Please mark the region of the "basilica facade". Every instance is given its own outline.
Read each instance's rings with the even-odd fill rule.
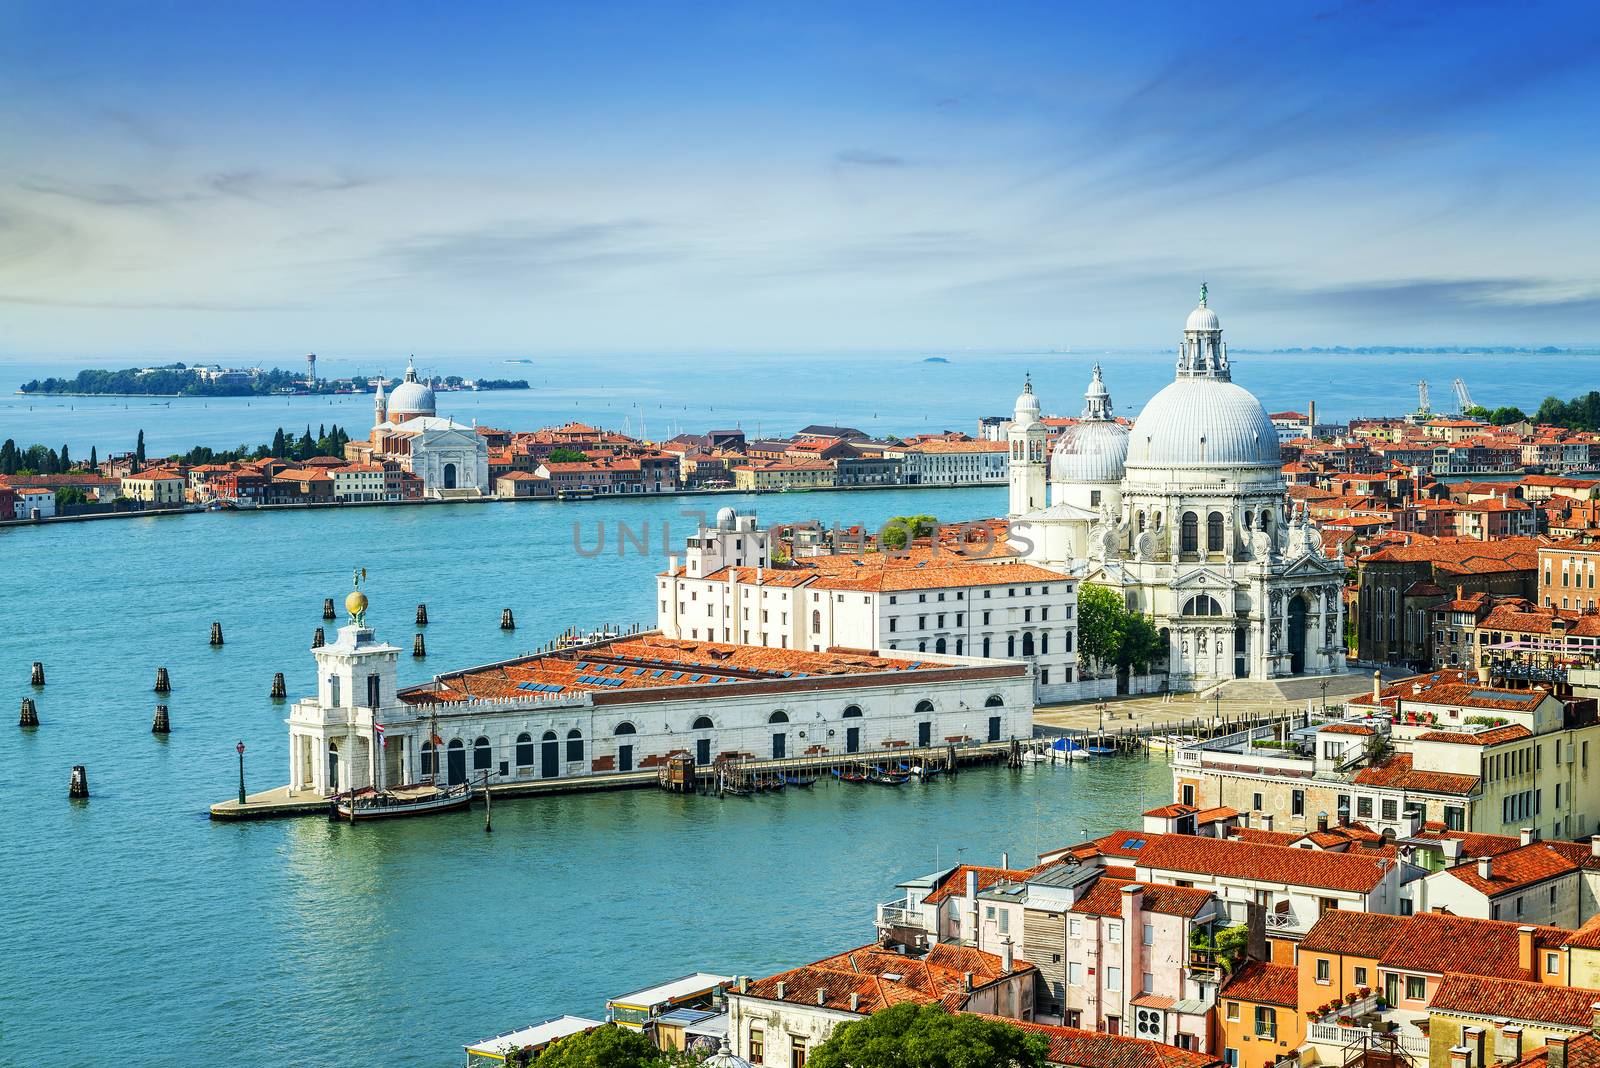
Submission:
[[[1011,541],[1030,562],[1117,590],[1130,608],[1152,618],[1167,642],[1169,679],[1174,689],[1201,688],[1226,679],[1332,674],[1344,671],[1341,564],[1325,555],[1319,533],[1286,499],[1277,432],[1257,398],[1234,382],[1219,319],[1203,295],[1185,325],[1174,380],[1152,398],[1131,426],[1114,418],[1108,387],[1096,365],[1081,419],[1067,427],[1047,455],[1048,434],[1030,383],[1018,399],[1010,431]]]

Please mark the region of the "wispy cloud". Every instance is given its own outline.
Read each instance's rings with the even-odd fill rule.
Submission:
[[[478,285],[561,288],[594,282],[624,270],[681,259],[687,254],[684,245],[666,238],[657,224],[640,218],[571,223],[555,223],[512,218],[499,222],[455,230],[422,233],[395,240],[377,250],[368,263],[380,276],[395,279],[433,279]]]
[[[839,151],[834,158],[836,163],[845,165],[872,168],[901,168],[907,166],[909,162],[905,157],[867,150],[852,149]]]

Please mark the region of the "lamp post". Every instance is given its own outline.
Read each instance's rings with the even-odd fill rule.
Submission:
[[[244,760],[245,744],[240,740],[236,746],[239,764],[239,783],[238,800],[240,805],[244,805],[247,803],[246,798],[244,774]]]
[[[1319,687],[1321,694],[1322,713],[1325,720],[1327,716],[1327,702],[1326,698],[1327,694],[1328,683],[1328,679],[1324,679],[1319,682]]]

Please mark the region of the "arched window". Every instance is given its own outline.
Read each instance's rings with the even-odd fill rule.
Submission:
[[[490,769],[492,765],[492,751],[488,738],[480,736],[474,743],[473,765],[474,770],[481,771]]]
[[[515,755],[516,764],[520,768],[532,767],[535,760],[535,748],[530,734],[524,731],[516,738]]]
[[[420,757],[420,773],[425,776],[436,775],[436,754],[433,742],[429,740],[422,743]]]
[[[956,655],[963,655],[964,644],[963,639],[957,637],[955,644],[955,651]]]
[[[1048,655],[1049,649],[1049,637],[1048,632],[1042,632],[1040,636],[1040,655]]]
[[[1016,653],[1016,639],[1014,634],[1007,635],[1007,658],[1015,657]]]
[[[988,697],[985,702],[985,707],[1003,707],[1005,702],[1000,695],[996,694]]]
[[[692,726],[692,730],[708,730],[714,728],[714,723],[709,717],[703,716],[699,716],[694,722]]]
[[[581,731],[575,728],[567,732],[567,751],[566,758],[568,762],[581,762],[584,758],[584,746]]]
[[[860,718],[863,714],[859,706],[853,705],[846,707],[842,714],[843,718]]]
[[[1272,528],[1272,511],[1263,508],[1259,517],[1260,529],[1270,533]]]
[[[1193,512],[1185,512],[1181,518],[1180,535],[1180,553],[1194,553],[1198,551],[1198,516]]]
[[[1153,517],[1154,527],[1158,532],[1163,528],[1164,522],[1164,514],[1161,512],[1156,512]]]
[[[982,641],[982,656],[988,659],[991,655],[991,638],[985,635]]]
[[[915,707],[915,715],[928,715],[933,713],[935,709],[933,703],[928,700],[921,700]]]
[[[1035,648],[1034,637],[1031,632],[1024,632],[1022,639],[1022,656],[1027,657],[1035,655]]]
[[[1219,552],[1224,550],[1224,519],[1222,513],[1213,511],[1208,515],[1207,524],[1207,552]]]
[[[1142,533],[1146,527],[1146,514],[1144,510],[1137,511],[1137,531]]]
[[[935,652],[942,654],[947,652],[947,643],[945,638],[941,637],[936,640],[935,647]]]
[[[821,620],[820,611],[814,610],[812,614],[811,622],[812,634],[821,634]]]
[[[614,735],[618,736],[631,735],[636,734],[636,727],[630,722],[625,721],[618,724],[614,731]]]
[[[927,652],[927,642],[924,640],[918,642],[918,652]]]
[[[772,713],[769,717],[769,724],[780,724],[790,722],[786,712],[779,710]]]
[[[1186,616],[1219,616],[1223,613],[1220,606],[1216,600],[1208,595],[1198,595],[1187,600],[1184,605],[1182,614]]]
[[[1253,513],[1249,510],[1245,510],[1243,518],[1243,526],[1246,531],[1253,530],[1252,519],[1253,521]]]

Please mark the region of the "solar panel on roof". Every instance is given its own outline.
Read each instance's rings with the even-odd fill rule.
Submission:
[[[1473,698],[1485,700],[1510,701],[1518,703],[1525,703],[1532,699],[1531,696],[1515,695],[1508,694],[1502,691],[1480,690],[1475,690],[1470,692]]]

